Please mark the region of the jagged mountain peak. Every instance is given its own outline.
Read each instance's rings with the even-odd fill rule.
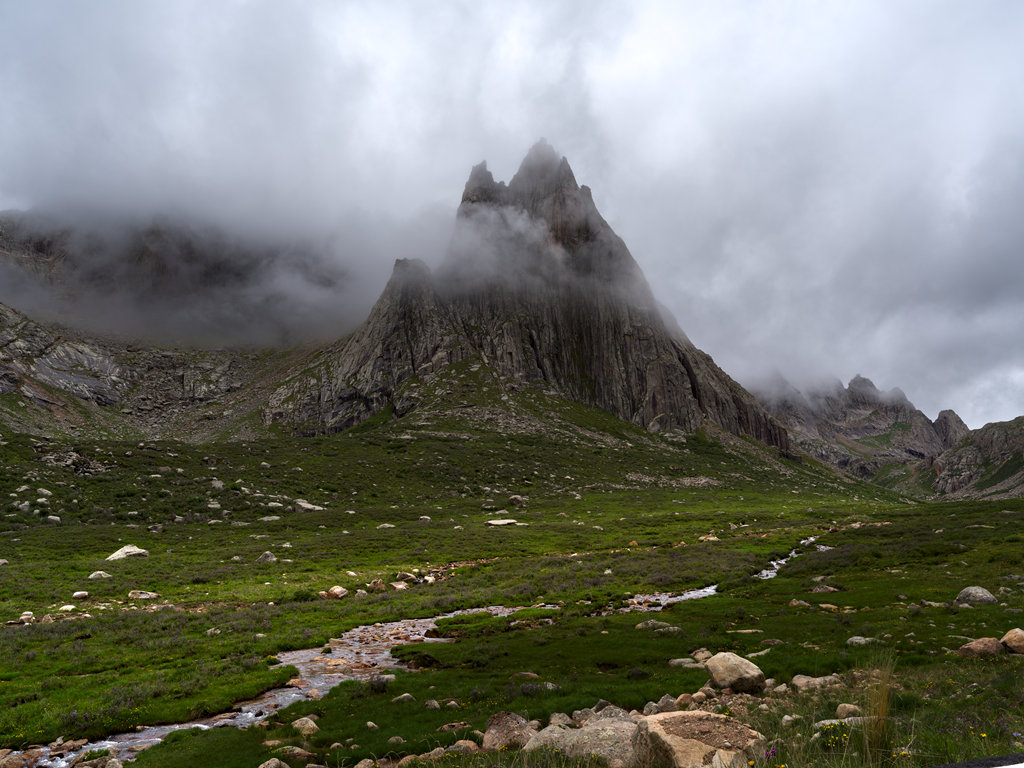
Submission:
[[[559,192],[578,192],[580,188],[566,157],[560,156],[542,137],[528,152],[509,185],[509,192],[516,199],[525,204],[537,198],[543,198]]]
[[[460,205],[449,252],[435,275],[419,262],[399,260],[391,280],[363,325],[350,337],[334,345],[308,379],[284,386],[272,397],[269,419],[303,421],[319,429],[343,429],[387,409],[399,417],[417,408],[414,382],[429,381],[453,364],[472,359],[490,367],[512,392],[528,386],[597,407],[648,429],[693,432],[706,423],[789,451],[788,435],[747,393],[665,319],[632,255],[597,210],[589,190],[578,185],[567,161],[542,140],[530,150],[509,186],[496,181],[484,162],[472,168]]]
[[[523,277],[540,277],[546,285],[585,281],[588,289],[610,288],[628,295],[630,302],[648,309],[656,307],[652,292],[627,247],[598,212],[589,188],[578,184],[568,162],[543,139],[530,149],[510,183],[496,182],[485,161],[471,168],[456,219],[456,226],[443,271],[456,278],[453,284],[462,285],[469,279],[474,287],[495,277],[507,284],[521,283]]]

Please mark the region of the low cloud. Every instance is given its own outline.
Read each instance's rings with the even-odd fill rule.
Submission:
[[[885,390],[897,385],[929,415],[951,406],[973,427],[1024,413],[1022,222],[1017,212],[1024,188],[1024,96],[1017,78],[1024,5],[1000,0],[882,2],[787,6],[772,2],[524,2],[511,5],[347,2],[141,3],[119,0],[89,6],[43,1],[0,6],[0,26],[9,32],[0,71],[0,208],[30,208],[95,217],[116,213],[144,222],[159,216],[212,223],[230,236],[265,243],[317,243],[317,269],[338,278],[329,291],[286,258],[259,271],[267,285],[249,285],[246,304],[296,319],[295,327],[334,330],[360,314],[384,284],[395,257],[442,259],[468,169],[485,158],[498,178],[509,178],[528,147],[541,135],[570,160],[578,180],[592,188],[597,206],[628,245],[655,291],[693,341],[741,381],[778,368],[794,379],[865,374]]]

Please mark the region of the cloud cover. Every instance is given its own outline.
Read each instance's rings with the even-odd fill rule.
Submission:
[[[254,236],[328,238],[339,268],[381,288],[394,258],[414,256],[439,262],[469,168],[484,158],[498,179],[510,179],[527,148],[543,135],[565,156],[687,334],[741,382],[778,370],[793,380],[864,373],[883,389],[899,385],[929,416],[951,406],[972,426],[1024,414],[1024,184],[1024,90],[1020,83],[1024,6],[1014,0],[810,2],[522,2],[514,3],[117,1],[94,3],[0,0],[0,28],[8,31],[0,68],[0,207],[196,217]],[[351,302],[370,301],[377,291],[366,289]]]

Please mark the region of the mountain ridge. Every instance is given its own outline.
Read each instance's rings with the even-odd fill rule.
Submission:
[[[541,385],[651,430],[697,431],[705,419],[732,433],[749,436],[788,452],[788,435],[751,396],[682,335],[674,335],[632,255],[596,209],[588,189],[578,186],[567,161],[542,140],[530,150],[510,184],[497,183],[484,164],[473,167],[457,214],[451,249],[435,274],[423,264],[400,261],[366,322],[349,338],[332,349],[317,373],[294,381],[274,394],[270,408],[271,420],[315,423],[326,429],[345,429],[389,407],[399,415],[414,405],[398,393],[403,382],[476,355],[518,386]]]

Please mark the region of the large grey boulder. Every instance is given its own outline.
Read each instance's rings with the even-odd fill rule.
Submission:
[[[964,604],[971,605],[992,604],[997,602],[997,599],[985,588],[978,586],[968,586],[962,590],[957,596],[954,602]]]
[[[636,761],[641,765],[668,766],[676,768],[745,768],[750,761],[763,760],[766,741],[762,735],[735,719],[719,714],[695,710],[652,715],[640,721],[632,738]]]
[[[535,734],[523,748],[527,752],[543,749],[554,750],[570,758],[585,758],[596,755],[605,761],[610,768],[627,768],[635,763],[633,736],[638,724],[626,713],[617,707],[609,707],[590,720],[583,727],[576,729],[551,724]],[[601,716],[609,709],[614,711],[609,716]]]
[[[736,691],[755,693],[763,691],[765,684],[765,676],[762,670],[754,663],[731,652],[721,652],[713,656],[706,661],[706,667],[715,685],[719,688],[730,688]]]

